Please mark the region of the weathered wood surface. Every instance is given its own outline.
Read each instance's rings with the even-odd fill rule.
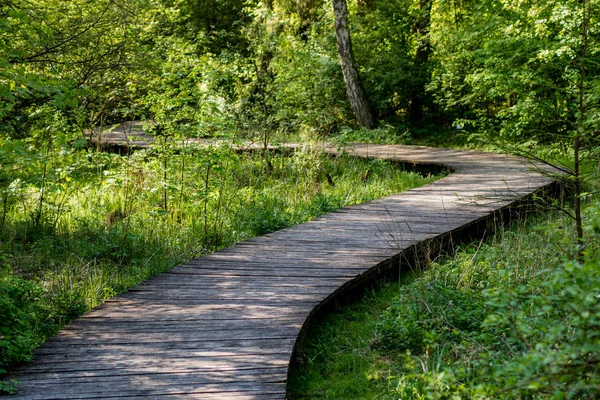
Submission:
[[[12,377],[19,380],[19,394],[8,398],[37,399],[140,398],[225,399],[281,399],[285,397],[288,366],[299,334],[316,309],[360,282],[373,278],[383,268],[398,268],[404,253],[441,238],[450,238],[514,204],[524,197],[552,184],[553,180],[534,170],[528,161],[511,156],[409,146],[355,145],[346,149],[359,157],[372,157],[445,166],[454,171],[449,176],[423,187],[334,212],[304,224],[252,239],[211,255],[196,259],[149,280],[89,312],[61,331],[38,350],[33,362],[17,371]],[[134,146],[146,147],[149,143],[144,139],[127,142]],[[113,135],[114,144],[122,143],[118,136]]]

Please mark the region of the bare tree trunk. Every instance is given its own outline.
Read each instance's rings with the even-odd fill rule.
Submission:
[[[340,62],[346,86],[348,97],[357,119],[360,125],[368,129],[376,128],[377,122],[368,102],[356,65],[348,25],[348,13],[346,0],[333,0],[333,4],[335,19],[335,26]]]
[[[415,83],[415,87],[411,96],[409,108],[409,117],[412,122],[423,122],[423,110],[425,94],[425,86],[428,80],[427,65],[431,50],[429,34],[431,15],[432,0],[419,0],[418,8],[419,10],[419,15],[414,25],[414,29],[417,36],[417,45],[415,61],[416,75],[418,78]]]
[[[577,260],[583,264],[585,258],[584,251],[585,245],[583,228],[581,199],[583,190],[584,178],[581,172],[581,159],[582,141],[584,134],[585,119],[587,115],[585,100],[585,81],[587,70],[586,66],[587,62],[589,41],[589,26],[591,19],[591,7],[588,0],[579,0],[583,7],[582,36],[583,42],[578,61],[579,65],[578,94],[578,111],[577,124],[574,142],[574,168],[573,172],[575,183],[575,214],[576,232],[578,248],[577,253]]]

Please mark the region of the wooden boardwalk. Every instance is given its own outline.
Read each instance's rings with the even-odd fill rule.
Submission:
[[[526,196],[552,184],[553,180],[532,170],[530,163],[512,156],[408,146],[356,145],[350,149],[355,155],[446,166],[455,172],[446,177],[426,186],[334,212],[303,224],[243,242],[219,252],[188,262],[149,280],[89,312],[62,330],[37,351],[34,361],[12,376],[19,380],[20,394],[6,398],[39,399],[118,399],[151,398],[212,399],[281,399],[285,397],[288,368],[297,339],[315,310],[359,283],[373,278],[386,268],[405,268],[402,255],[415,249],[425,249],[490,218]]]

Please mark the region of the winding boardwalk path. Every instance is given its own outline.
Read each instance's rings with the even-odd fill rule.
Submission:
[[[347,149],[355,155],[446,166],[455,172],[429,185],[331,213],[306,223],[243,242],[219,252],[183,264],[149,280],[89,312],[62,330],[36,352],[35,360],[13,376],[20,381],[18,399],[129,399],[138,398],[225,399],[281,399],[285,397],[288,368],[296,342],[316,309],[360,283],[372,279],[385,269],[405,268],[411,251],[432,249],[464,231],[486,222],[523,198],[553,183],[552,179],[532,170],[528,161],[511,156],[407,146],[357,145]]]

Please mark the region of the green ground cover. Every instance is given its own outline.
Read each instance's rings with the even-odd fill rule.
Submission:
[[[15,181],[4,199],[0,248],[0,296],[2,328],[0,335],[0,372],[18,362],[29,360],[33,349],[75,317],[143,280],[187,260],[249,238],[300,223],[343,206],[359,203],[425,184],[438,178],[405,171],[387,161],[359,159],[344,155],[332,159],[313,147],[307,146],[292,154],[238,154],[226,147],[190,148],[177,152],[139,151],[127,156],[81,151],[54,154],[36,161],[28,175],[27,166],[34,161],[26,159],[20,172],[21,179]],[[36,172],[47,171],[41,179]]]

